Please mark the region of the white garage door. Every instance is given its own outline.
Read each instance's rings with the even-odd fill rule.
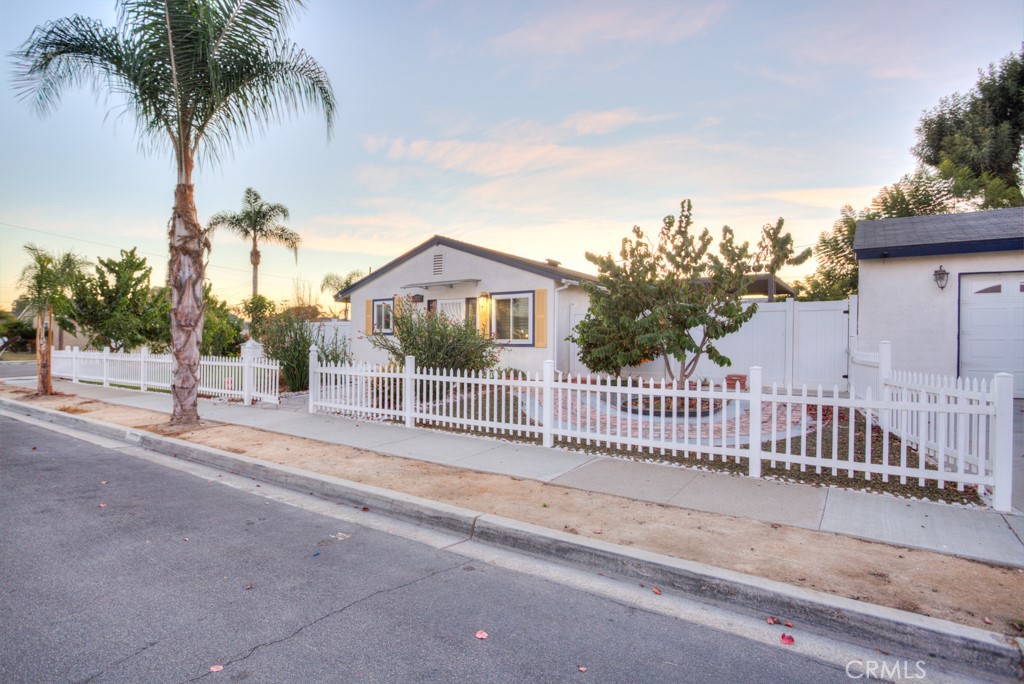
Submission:
[[[995,372],[1008,372],[1014,375],[1014,396],[1024,398],[1024,272],[963,275],[960,285],[960,372],[962,376],[983,378],[990,381]]]

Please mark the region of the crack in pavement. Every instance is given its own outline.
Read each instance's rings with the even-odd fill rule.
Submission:
[[[80,684],[88,684],[108,671],[131,659],[157,644],[159,641],[151,641],[141,648],[130,654],[112,663],[87,679],[81,680]]]
[[[282,643],[293,638],[306,629],[332,617],[340,614],[352,607],[372,599],[380,595],[389,593],[403,589],[420,582],[451,571],[464,566],[471,561],[465,560],[454,565],[431,572],[426,575],[416,578],[397,586],[378,590],[366,596],[355,600],[312,621],[302,625],[289,634],[280,638],[257,644],[249,649],[244,655],[227,660],[220,664],[225,668],[243,661],[253,655],[257,650]],[[196,681],[214,673],[207,671],[201,675],[185,680],[185,684]]]

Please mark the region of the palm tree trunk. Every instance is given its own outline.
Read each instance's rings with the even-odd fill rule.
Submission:
[[[45,384],[45,394],[48,396],[53,394],[52,379],[52,358],[53,336],[53,315],[52,304],[48,308],[49,325],[47,329],[47,338],[44,352]]]
[[[36,353],[37,377],[37,395],[44,395],[46,386],[44,378],[43,352],[44,340],[44,320],[43,313],[40,309],[36,314],[36,337],[35,341]]]
[[[252,249],[250,254],[250,258],[253,270],[252,275],[252,296],[256,297],[258,293],[258,269],[260,262],[260,253],[258,249],[258,240],[254,230]]]
[[[199,384],[200,350],[204,321],[204,303],[203,296],[204,274],[202,227],[198,220],[194,200],[194,190],[189,171],[179,172],[179,181],[175,191],[175,201],[169,234],[170,259],[168,271],[171,294],[171,351],[174,361],[172,390],[173,406],[171,422],[178,424],[193,424],[199,421],[197,405]],[[188,160],[189,170],[192,163]]]

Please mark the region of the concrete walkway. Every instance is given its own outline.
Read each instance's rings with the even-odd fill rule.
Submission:
[[[283,398],[281,406],[245,407],[239,404],[213,400],[200,400],[200,415],[205,419],[255,428],[325,442],[362,448],[385,454],[475,470],[508,475],[656,503],[834,533],[1024,568],[1024,515],[1018,510],[1011,514],[947,504],[914,501],[882,495],[743,477],[487,439],[308,413],[305,394]],[[58,381],[55,390],[126,406],[168,413],[172,410],[169,394],[147,393]],[[1015,470],[1022,470],[1022,430],[1016,429],[1014,447]],[[7,379],[8,383],[34,387],[34,379]]]

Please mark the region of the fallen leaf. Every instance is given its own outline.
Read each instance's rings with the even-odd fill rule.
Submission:
[[[261,485],[259,484],[254,485],[257,487],[261,487]]]
[[[581,672],[585,672],[587,671],[587,667],[580,665],[582,666],[578,666],[578,671]]]
[[[107,480],[103,480],[102,482],[101,480],[101,484],[105,485],[109,483],[108,482]]]
[[[482,640],[486,639],[490,636],[489,635],[486,631],[482,630],[480,630],[475,633],[475,637],[478,639]]]
[[[793,645],[795,641],[793,637],[782,632],[781,640],[784,645]]]
[[[602,530],[593,530],[593,534],[599,535],[602,534]]]
[[[190,539],[186,537],[184,538],[183,539],[184,542],[188,542],[189,540]]]
[[[794,626],[792,622],[787,620],[783,623],[785,627],[793,628]]]
[[[211,672],[218,672],[223,670],[224,669],[222,665],[214,665],[209,668]]]
[[[365,506],[360,509],[364,512],[368,512],[369,510],[369,508]]]
[[[34,450],[38,450],[36,449],[38,448],[33,446],[31,450],[36,451]]]
[[[985,624],[989,625],[993,624],[992,620],[988,617],[984,617],[983,620]]]
[[[99,508],[104,508],[108,505],[104,503],[100,503],[99,506]]]
[[[656,587],[654,587],[651,592],[657,595],[661,595],[662,593],[660,589]]]
[[[771,527],[774,529],[778,529],[781,528],[781,524],[777,523],[771,523]]]
[[[769,616],[766,621],[768,625],[774,625],[779,624],[779,620],[773,616]]]
[[[254,584],[250,583],[244,588],[247,590],[253,590],[254,588]]]

